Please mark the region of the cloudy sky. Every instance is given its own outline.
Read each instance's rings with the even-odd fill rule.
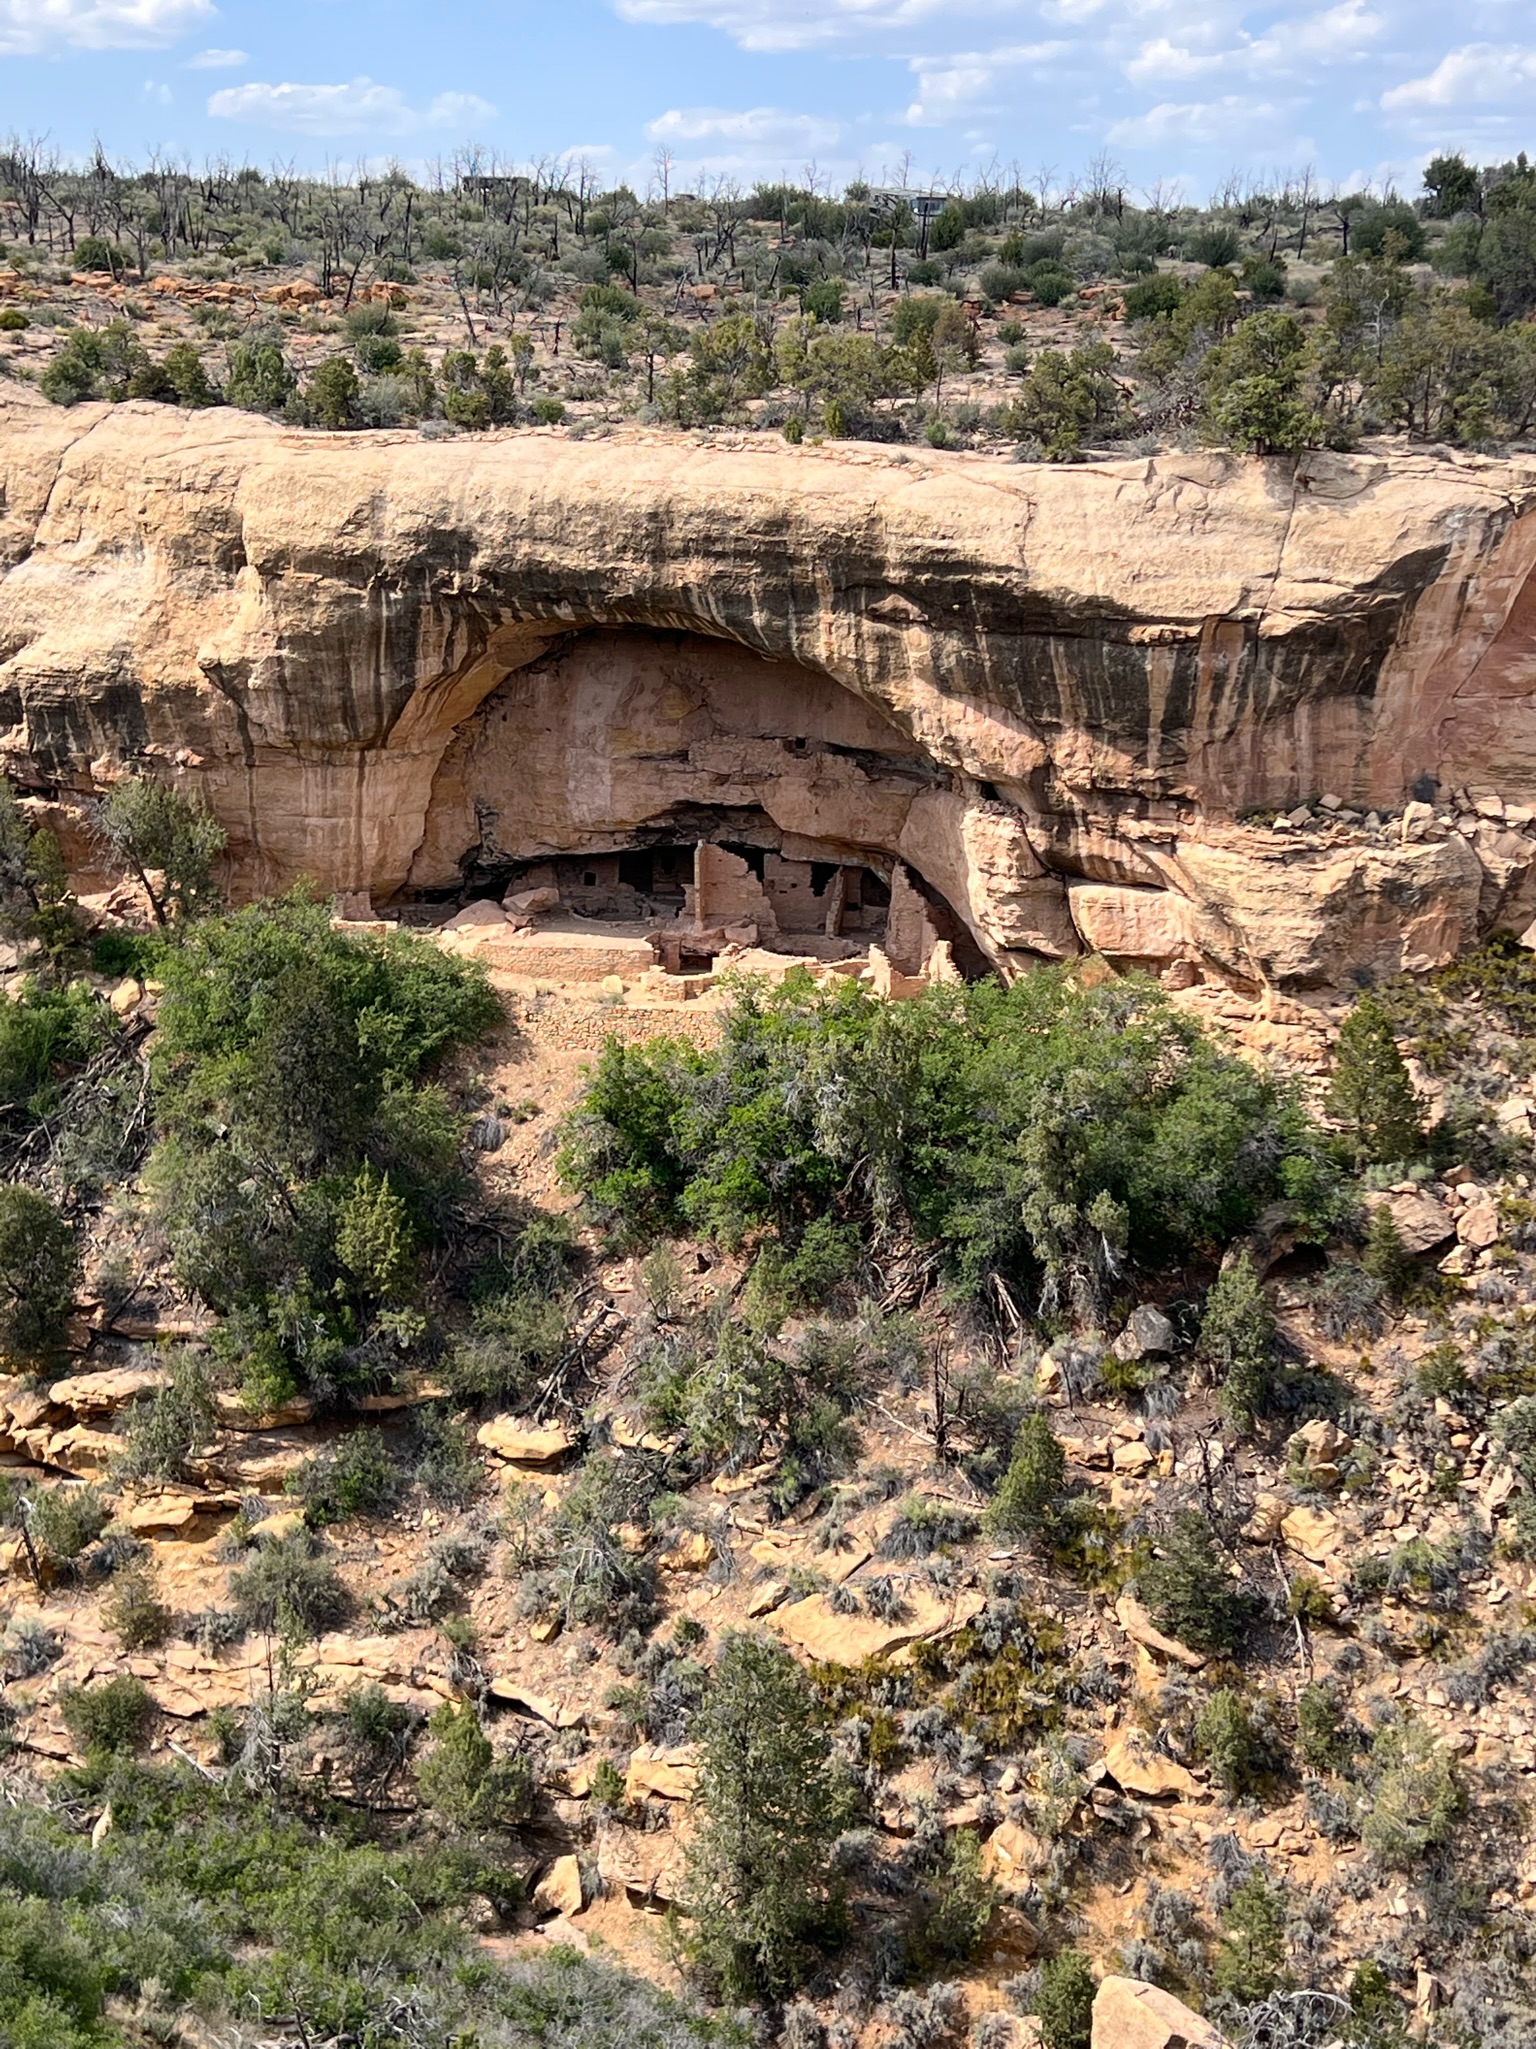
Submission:
[[[1058,184],[1106,153],[1136,189],[1176,184],[1201,197],[1231,173],[1315,169],[1325,183],[1392,179],[1412,190],[1426,155],[1454,146],[1486,159],[1536,147],[1536,19],[1528,0],[1341,0],[1327,6],[1246,6],[1242,0],[552,0],[41,0],[0,0],[0,127],[45,135],[63,153],[85,152],[97,136],[116,158],[160,150],[312,165],[394,157],[416,168],[472,143],[514,162],[570,152],[643,187],[659,150],[672,156],[674,190],[711,175],[817,177],[834,186],[859,172],[876,182],[945,183],[994,165]]]

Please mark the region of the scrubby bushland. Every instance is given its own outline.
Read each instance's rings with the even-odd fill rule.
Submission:
[[[409,1845],[391,1842],[365,1810],[293,1811],[266,1790],[247,1791],[238,1770],[217,1787],[185,1767],[151,1769],[126,1760],[141,1731],[130,1681],[112,1681],[122,1705],[88,1717],[95,1743],[85,1782],[110,1794],[114,1824],[94,1850],[80,1831],[78,1803],[0,1807],[0,2038],[20,2049],[129,2049],[130,2044],[253,2033],[262,2040],[410,2044],[480,2041],[497,2049],[594,2049],[620,2041],[635,2049],[706,2049],[741,2037],[606,1961],[566,1948],[500,1968],[477,1956],[465,1915],[471,1899],[517,1898],[517,1881],[450,1824]],[[75,1698],[84,1702],[109,1690],[93,1686]]]
[[[957,1282],[979,1295],[995,1273],[1031,1289],[1044,1307],[1094,1308],[1128,1265],[1151,1269],[1221,1245],[1281,1193],[1320,1223],[1329,1210],[1335,1180],[1321,1138],[1290,1088],[1220,1050],[1151,983],[1134,977],[1086,990],[1067,971],[1046,969],[1014,983],[937,989],[910,1004],[881,1004],[849,981],[828,992],[797,976],[775,991],[745,987],[715,1052],[668,1041],[606,1048],[566,1138],[563,1171],[602,1220],[634,1239],[687,1228],[733,1243],[757,1231],[775,1230],[792,1251],[817,1218],[847,1217],[868,1228],[899,1224],[941,1251]]]
[[[333,932],[325,908],[294,897],[192,924],[163,960],[164,995],[154,1056],[158,1142],[148,1172],[181,1278],[226,1318],[220,1347],[242,1367],[248,1397],[257,1405],[283,1399],[305,1386],[327,1395],[382,1378],[420,1326],[410,1313],[417,1251],[437,1234],[457,1179],[457,1138],[447,1100],[423,1079],[446,1051],[481,1034],[499,1015],[495,997],[479,974],[410,939],[361,940]]]

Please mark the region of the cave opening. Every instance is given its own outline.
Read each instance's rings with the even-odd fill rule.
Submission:
[[[963,871],[953,780],[878,708],[825,675],[695,634],[629,629],[579,632],[512,673],[484,699],[445,754],[404,898],[414,898],[413,919],[493,925],[500,907],[526,950],[537,940],[547,958],[584,949],[606,963],[646,948],[663,972],[693,974],[726,957],[773,955],[908,977],[987,974],[991,968],[966,917],[918,865],[951,877]]]

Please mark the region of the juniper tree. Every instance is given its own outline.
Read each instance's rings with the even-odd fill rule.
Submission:
[[[1323,1107],[1339,1129],[1342,1141],[1356,1169],[1412,1159],[1423,1147],[1422,1107],[1395,1039],[1389,1014],[1379,998],[1368,993],[1359,998],[1342,1025],[1335,1051],[1333,1075]]]
[[[840,1927],[841,1902],[829,1855],[843,1824],[846,1803],[809,1683],[786,1650],[762,1637],[738,1633],[723,1638],[707,1697],[693,1724],[701,1761],[698,1803],[703,1817],[688,1852],[689,1958],[727,2001],[782,1995],[799,1983],[816,1951]]]
[[[163,928],[173,919],[187,919],[217,907],[219,895],[212,878],[213,864],[227,843],[224,830],[199,798],[187,796],[167,784],[143,777],[129,777],[118,783],[97,809],[97,832],[113,856],[136,877],[145,892],[157,925]]]
[[[989,1528],[999,1534],[1038,1537],[1050,1528],[1065,1485],[1065,1455],[1044,1414],[1037,1410],[1025,1418],[1016,1435],[1012,1459],[986,1514]]]
[[[1250,1255],[1246,1249],[1221,1270],[1207,1297],[1197,1354],[1219,1384],[1222,1408],[1235,1427],[1247,1432],[1268,1407],[1273,1393],[1276,1323]]]

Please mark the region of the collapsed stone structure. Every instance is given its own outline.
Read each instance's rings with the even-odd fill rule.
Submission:
[[[582,443],[551,434],[433,441],[401,433],[317,436],[224,410],[182,415],[153,405],[57,409],[20,390],[0,398],[0,761],[61,827],[82,876],[92,857],[76,809],[126,769],[152,769],[201,792],[227,827],[237,895],[309,879],[360,904],[423,896],[554,896],[560,910],[717,933],[819,954],[886,943],[898,968],[917,973],[942,941],[962,967],[1017,968],[1089,949],[1169,975],[1303,989],[1440,961],[1496,921],[1524,929],[1536,912],[1536,464],[1422,453],[1268,461],[1184,453],[1057,469],[844,445],[816,449],[646,436]]]

